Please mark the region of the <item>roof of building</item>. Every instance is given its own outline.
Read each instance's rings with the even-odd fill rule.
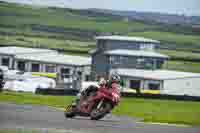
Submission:
[[[142,42],[157,43],[160,43],[160,41],[146,38],[142,37],[136,37],[124,36],[114,35],[112,36],[98,36],[94,39],[99,40],[114,40],[123,41],[127,41]]]
[[[130,56],[144,57],[148,57],[163,58],[170,58],[166,55],[165,55],[151,51],[147,51],[135,50],[118,49],[116,50],[106,51],[105,54],[110,55],[115,55]]]
[[[0,47],[0,54],[11,55],[23,54],[38,53],[43,53],[56,52],[55,50],[43,49],[36,48],[32,48],[18,47],[10,46],[8,47]]]
[[[91,65],[91,58],[87,57],[76,56],[60,54],[52,53],[46,54],[48,53],[43,53],[45,54],[23,54],[15,56],[16,59],[26,60],[42,62],[55,64],[70,65],[80,66]]]
[[[173,79],[190,78],[198,78],[196,77],[200,78],[200,74],[195,73],[183,72],[174,71],[166,70],[149,70],[133,69],[113,69],[110,71],[117,73],[122,76],[134,77],[139,78],[145,79],[158,80],[168,80]]]

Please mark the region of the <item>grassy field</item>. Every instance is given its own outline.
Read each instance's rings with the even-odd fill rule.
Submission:
[[[154,39],[161,41],[161,48],[172,48],[180,50],[190,51],[194,50],[200,50],[200,46],[199,41],[200,43],[200,39],[199,35],[188,35],[173,33],[169,32],[151,31],[147,31],[143,32],[133,32],[128,34],[131,36],[141,36]]]
[[[49,48],[62,49],[69,53],[85,54],[86,56],[90,50],[95,48],[95,42],[93,38],[97,34],[110,32],[109,33],[115,32],[120,33],[126,32],[133,29],[138,30],[153,28],[154,26],[140,22],[135,21],[127,22],[120,17],[82,10],[78,10],[57,8],[51,8],[39,7],[24,5],[5,3],[0,2],[0,45],[11,45],[31,47],[36,47]]]
[[[192,52],[182,51],[168,50],[157,50],[157,52],[167,55],[172,59],[181,60],[185,60],[183,59],[188,60],[200,60],[200,53],[196,53]]]
[[[15,33],[22,34],[26,37],[28,35],[36,36],[39,32],[40,37],[45,37],[53,35],[59,37],[68,37],[68,40],[76,38],[77,39],[87,39],[88,37],[93,41],[94,32],[101,33],[118,33],[126,35],[142,36],[151,38],[159,40],[163,42],[167,42],[171,43],[180,44],[184,47],[184,45],[192,45],[196,46],[199,45],[199,39],[198,35],[187,35],[174,33],[174,31],[170,32],[162,32],[163,25],[155,24],[151,24],[139,21],[134,20],[130,21],[124,21],[124,18],[107,14],[99,13],[94,11],[82,10],[78,10],[58,8],[49,8],[30,6],[26,5],[22,5],[7,3],[0,3],[0,31],[3,31],[5,33],[11,34]],[[46,40],[48,45],[49,40]],[[144,30],[146,32],[140,32]],[[173,26],[170,27],[173,29]],[[176,25],[177,31],[178,29]]]
[[[41,133],[39,131],[33,130],[17,129],[0,129],[0,133]]]
[[[178,44],[183,45],[199,44],[200,38],[197,34],[196,36],[194,35],[189,35],[179,34],[167,32],[150,31],[149,31],[145,31],[147,32],[133,32],[128,35],[141,36],[143,36],[149,38],[155,39],[165,42],[173,43],[173,42]]]
[[[200,103],[198,102],[190,102],[167,100],[156,100],[137,98],[122,98],[120,105],[113,110],[113,114],[118,115],[122,115],[144,119],[145,122],[157,122],[170,123],[183,124],[196,125],[200,125]],[[0,93],[0,102],[6,102],[20,104],[33,104],[38,105],[36,104],[43,105],[52,106],[60,108],[63,108],[68,104],[74,99],[74,97],[68,96],[51,96],[35,95],[30,93],[26,93],[10,92],[4,91],[6,92]]]
[[[200,66],[200,62],[196,62],[184,61],[168,61],[168,62],[164,64],[163,68],[165,69],[174,70],[188,72],[200,73],[200,68],[199,70]]]
[[[95,42],[89,42],[70,40],[64,40],[53,38],[48,38],[34,37],[16,36],[0,36],[0,42],[5,46],[11,46],[16,45],[14,46],[32,47],[48,48],[55,49],[59,49],[67,51],[73,51],[78,54],[79,53],[83,53],[88,54],[89,51],[95,47]]]
[[[49,106],[58,107],[60,108],[63,107],[68,104],[71,103],[71,102],[74,97],[68,96],[51,96],[35,95],[30,93],[26,93],[10,92],[6,92],[8,91],[1,93],[0,96],[0,101],[3,102],[8,102],[20,104],[26,104],[41,105],[45,105]]]
[[[3,21],[0,22],[0,24],[6,24],[12,26],[25,26],[23,25],[29,26],[32,24],[37,24],[49,26],[53,26],[67,28],[72,28],[83,29],[99,31],[104,32],[109,32],[126,31],[132,27],[134,27],[134,29],[143,29],[151,26],[142,23],[136,22],[129,22],[123,21],[123,19],[118,18],[116,19],[110,15],[106,16],[106,15],[96,13],[96,17],[95,15],[91,16],[90,14],[82,14],[86,11],[82,10],[62,9],[63,8],[57,9],[59,8],[40,8],[32,6],[28,6],[13,4],[1,3],[0,6],[0,10],[3,15],[1,17]],[[117,20],[119,21],[114,21]]]

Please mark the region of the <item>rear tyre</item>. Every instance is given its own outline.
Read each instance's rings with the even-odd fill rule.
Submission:
[[[97,109],[98,103],[96,106],[92,111],[90,115],[91,120],[98,120],[102,118],[107,114],[109,113],[112,108],[112,107],[111,103],[105,102],[103,102],[103,103],[99,109]]]
[[[71,105],[70,105],[66,107],[64,114],[66,118],[71,118],[75,117],[75,112],[72,110],[75,108]]]

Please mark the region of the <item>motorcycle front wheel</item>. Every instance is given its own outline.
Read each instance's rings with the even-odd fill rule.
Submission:
[[[95,106],[90,115],[91,120],[98,120],[102,118],[112,110],[112,106],[111,103],[107,102],[104,101],[98,109],[99,102],[96,106]]]

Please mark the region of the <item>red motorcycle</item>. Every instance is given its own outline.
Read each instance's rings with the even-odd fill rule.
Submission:
[[[98,120],[102,118],[107,114],[117,105],[118,105],[120,98],[120,94],[118,90],[116,89],[112,89],[112,88],[108,90],[107,88],[104,87],[92,89],[94,91],[90,92],[89,96],[81,96],[80,100],[76,106],[70,105],[67,108],[66,106],[65,115],[68,119],[69,118],[75,117],[76,115],[81,116],[90,117],[92,121],[93,120]]]

